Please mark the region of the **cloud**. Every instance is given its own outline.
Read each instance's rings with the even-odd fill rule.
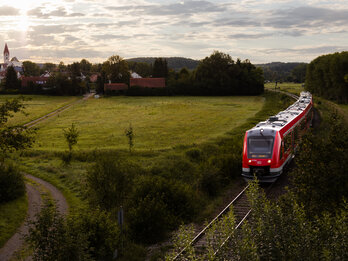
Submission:
[[[77,25],[40,25],[36,26],[31,26],[30,28],[29,35],[48,35],[52,34],[55,35],[70,32],[76,32],[80,31],[80,27]]]
[[[80,13],[68,13],[66,9],[63,7],[59,7],[56,9],[52,11],[47,12],[43,12],[44,7],[39,7],[32,9],[27,12],[27,15],[32,16],[34,16],[38,18],[47,19],[51,17],[74,17],[85,16],[84,14]]]
[[[5,6],[1,6],[0,9],[0,16],[15,16],[19,15],[19,9],[13,8],[15,7]]]
[[[190,15],[196,14],[207,13],[222,12],[226,10],[226,4],[222,5],[221,4],[217,4],[202,0],[203,1],[196,1],[191,0],[187,1],[183,1],[178,3],[166,4],[156,4],[138,5],[134,4],[132,5],[114,6],[110,6],[106,7],[107,10],[126,11],[130,11],[140,13],[147,15],[156,16],[165,16]]]
[[[286,9],[280,9],[272,11],[265,23],[266,26],[270,26],[276,28],[284,28],[297,27],[301,28],[305,27],[308,28],[323,27],[334,26],[338,26],[342,25],[347,26],[348,22],[348,9],[334,10],[326,8],[315,7],[307,6],[294,8]]]
[[[258,39],[268,37],[274,35],[270,33],[258,33],[254,34],[242,33],[238,33],[236,34],[231,34],[227,36],[227,38],[232,39]]]

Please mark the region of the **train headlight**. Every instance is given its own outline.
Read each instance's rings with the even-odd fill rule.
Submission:
[[[266,161],[270,164],[271,162],[271,160]]]
[[[250,160],[247,162],[251,163],[253,161]]]

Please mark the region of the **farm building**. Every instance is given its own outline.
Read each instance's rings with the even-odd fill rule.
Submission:
[[[165,78],[131,78],[130,81],[130,87],[136,86],[140,87],[149,88],[165,88],[166,84],[165,83]]]
[[[46,84],[48,79],[50,78],[48,77],[36,76],[38,77],[22,77],[21,79],[22,85],[21,83],[22,87],[26,87],[28,86],[30,82],[38,85],[44,85]]]
[[[110,91],[123,91],[128,89],[128,85],[124,83],[107,83],[105,84],[104,85],[104,90],[105,92]]]

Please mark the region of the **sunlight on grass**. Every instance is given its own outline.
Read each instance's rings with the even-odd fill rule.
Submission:
[[[277,86],[277,90],[285,91],[291,93],[298,95],[299,95],[301,91],[304,91],[304,89],[300,83],[291,83],[285,82],[283,83],[278,83]],[[275,84],[274,82],[270,82],[265,84],[265,89],[275,89]]]
[[[28,113],[28,116],[22,113],[16,113],[13,118],[9,118],[9,124],[12,125],[19,124],[23,124],[31,121],[47,114],[69,103],[79,99],[80,97],[53,96],[33,95],[22,95],[25,97],[31,99],[23,102],[26,105],[25,112]],[[19,97],[19,95],[0,95],[0,104],[4,102],[6,99],[10,99]]]
[[[0,205],[0,249],[14,233],[24,220],[26,216],[27,210],[27,198],[25,194],[24,196],[12,201],[4,203]]]
[[[131,123],[135,133],[134,149],[162,149],[181,144],[188,145],[202,142],[223,135],[228,131],[244,123],[246,119],[252,116],[260,110],[265,99],[261,97],[109,97],[111,98],[92,99],[77,105],[57,117],[50,119],[39,125],[37,141],[33,148],[43,150],[67,150],[62,130],[75,123],[80,133],[77,149],[114,148],[127,149],[127,141],[124,132]]]

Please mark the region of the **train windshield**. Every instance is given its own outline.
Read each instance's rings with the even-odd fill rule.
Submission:
[[[249,137],[248,140],[248,158],[271,158],[272,156],[272,152],[274,140],[274,137],[268,136],[257,136],[253,137]]]

